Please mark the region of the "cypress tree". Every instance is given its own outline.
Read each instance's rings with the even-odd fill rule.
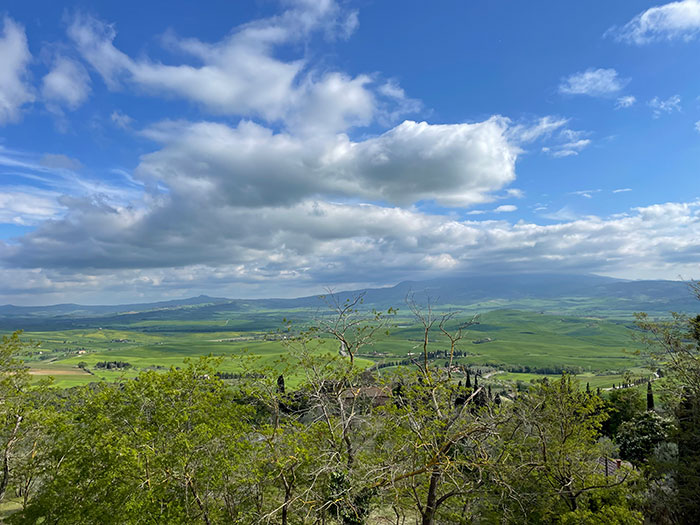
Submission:
[[[697,497],[700,492],[700,399],[687,388],[682,395],[681,401],[676,410],[676,416],[678,423],[676,434],[676,442],[678,446],[678,465],[674,477],[677,487],[676,511],[681,517],[681,523],[694,523],[700,512],[700,498]]]
[[[654,398],[651,381],[648,382],[647,393],[647,411],[654,411],[655,406],[654,399]]]
[[[281,394],[285,394],[285,381],[283,375],[280,375],[277,380],[277,392]]]
[[[470,373],[468,369],[467,372],[467,373],[465,385],[467,388],[471,388],[472,384],[471,386]]]

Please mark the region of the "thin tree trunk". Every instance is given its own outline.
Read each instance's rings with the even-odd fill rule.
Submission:
[[[285,490],[285,498],[284,503],[282,507],[282,514],[281,519],[282,517],[281,525],[288,525],[288,508],[290,503],[291,497],[291,486],[286,480],[283,475],[283,479]]]
[[[187,481],[187,485],[189,485],[192,494],[201,512],[206,525],[211,525],[206,508],[202,501],[198,495],[191,478],[188,477]]]
[[[438,485],[441,473],[438,467],[434,467],[432,471],[430,479],[428,491],[425,508],[422,513],[422,525],[434,525],[435,516],[437,508],[437,493]]]
[[[16,423],[9,439],[4,449],[3,466],[2,478],[0,480],[0,501],[3,501],[9,481],[9,458],[12,447],[17,439],[19,428],[23,418],[21,415],[16,415]]]

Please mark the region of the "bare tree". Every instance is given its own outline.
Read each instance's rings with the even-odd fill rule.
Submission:
[[[448,371],[448,379],[450,379],[456,345],[463,338],[463,330],[468,327],[478,323],[478,314],[475,314],[471,320],[465,323],[458,325],[456,331],[450,332],[447,328],[447,324],[454,319],[457,314],[458,313],[453,311],[447,313],[442,316],[439,325],[440,331],[447,337],[450,342],[450,353]]]
[[[418,365],[426,379],[431,382],[431,376],[429,368],[428,351],[430,330],[431,331],[437,319],[433,311],[433,304],[430,296],[426,294],[426,301],[423,307],[415,300],[415,293],[411,292],[406,297],[406,303],[416,319],[423,326],[422,352],[423,350],[423,365]]]
[[[329,314],[318,316],[317,322],[319,333],[328,334],[340,343],[339,353],[342,357],[349,356],[350,362],[354,364],[355,357],[362,348],[373,345],[378,335],[382,333],[388,333],[388,326],[392,317],[396,313],[396,309],[390,308],[385,312],[374,309],[368,310],[361,307],[364,301],[365,293],[363,292],[349,297],[344,300],[330,288],[325,296],[321,296],[328,306]]]

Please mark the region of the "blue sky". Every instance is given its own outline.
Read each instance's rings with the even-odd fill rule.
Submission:
[[[375,286],[455,272],[587,272],[626,278],[700,278],[700,69],[700,0],[656,4],[652,2],[412,2],[363,1],[139,2],[68,3],[8,0],[0,12],[0,303],[40,304],[70,301],[96,303],[164,299],[205,293],[233,297],[290,296],[315,293],[326,287]]]

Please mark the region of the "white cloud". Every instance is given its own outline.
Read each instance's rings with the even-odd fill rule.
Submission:
[[[630,188],[622,188],[618,189],[612,190],[612,193],[616,194],[617,193],[629,192],[633,190]]]
[[[556,158],[560,158],[578,155],[580,152],[591,144],[591,140],[584,137],[588,134],[583,131],[572,130],[565,127],[559,134],[559,141],[549,146],[542,147],[542,151]]]
[[[100,179],[78,174],[83,167],[81,162],[64,154],[47,153],[40,155],[6,149],[0,146],[0,165],[10,169],[12,174],[12,185],[0,178],[0,195],[9,199],[3,199],[6,213],[0,215],[0,222],[29,225],[37,225],[43,220],[63,216],[63,212],[70,209],[71,204],[81,199],[92,199],[96,202],[127,206],[140,198],[143,190],[142,186],[127,180],[125,185],[121,180],[118,184],[113,184]]]
[[[133,59],[114,45],[117,34],[114,27],[89,16],[81,15],[75,17],[68,30],[68,34],[83,57],[102,77],[111,90],[133,88],[147,94],[180,97],[198,104],[211,113],[264,119],[269,122],[281,122],[299,132],[308,133],[345,131],[349,127],[366,125],[376,117],[380,109],[377,96],[393,99],[384,113],[395,116],[417,109],[416,102],[407,98],[396,83],[384,84],[375,90],[374,79],[367,75],[352,76],[339,72],[313,70],[303,57],[286,61],[276,57],[276,47],[300,41],[319,30],[329,37],[345,37],[357,24],[357,14],[341,8],[331,0],[317,2],[299,1],[289,3],[289,9],[280,15],[254,21],[236,28],[227,38],[212,44],[192,38],[180,38],[172,34],[165,35],[164,42],[172,51],[182,56],[182,63],[170,65],[145,58]]]
[[[514,141],[526,144],[542,138],[550,137],[553,133],[562,129],[569,121],[569,119],[552,116],[546,116],[539,119],[533,124],[519,124],[511,126],[508,132],[509,135]]]
[[[582,139],[563,144],[555,148],[545,147],[543,151],[552,155],[553,157],[560,158],[579,155],[580,151],[587,147],[591,143],[590,139]]]
[[[628,83],[628,79],[621,79],[615,69],[605,69],[601,68],[597,69],[590,68],[582,72],[577,72],[562,80],[558,91],[563,94],[574,95],[586,95],[596,97],[611,95],[618,92]]]
[[[696,131],[700,133],[700,120],[695,123],[695,127]]]
[[[66,57],[60,56],[56,58],[50,73],[43,77],[42,86],[42,97],[50,104],[56,104],[75,110],[87,100],[90,92],[90,79],[88,74],[84,67],[78,62]]]
[[[569,194],[574,195],[581,196],[587,198],[592,198],[592,194],[597,193],[601,191],[600,189],[595,189],[591,190],[582,190],[570,192]]]
[[[0,287],[8,293],[21,282],[23,287],[35,287],[43,293],[73,291],[159,290],[218,289],[221,294],[244,295],[239,291],[260,282],[294,282],[298,293],[320,285],[363,282],[384,283],[412,275],[447,269],[481,271],[550,271],[595,272],[633,278],[641,276],[676,278],[680,273],[697,278],[698,240],[700,233],[700,202],[656,204],[606,218],[578,216],[565,208],[548,217],[558,222],[548,225],[524,222],[458,220],[392,207],[305,201],[290,207],[268,207],[255,209],[214,207],[175,222],[165,209],[156,209],[147,215],[125,208],[108,208],[95,203],[71,211],[80,231],[70,231],[61,221],[46,224],[14,246],[0,245],[4,261],[16,265],[2,272]],[[18,278],[22,276],[31,278],[29,283]],[[29,270],[36,264],[42,270]]]
[[[110,114],[110,119],[114,125],[120,128],[124,129],[128,129],[134,121],[134,119],[128,115],[119,110],[115,110]]]
[[[285,63],[270,57],[270,47],[276,42],[292,36],[289,31],[274,26],[266,28],[256,26],[248,27],[216,45],[207,44],[193,39],[172,41],[172,46],[203,63],[199,67],[187,64],[171,66],[145,59],[134,60],[114,46],[113,42],[116,36],[115,28],[91,17],[80,15],[75,18],[69,28],[68,33],[85,60],[95,68],[111,89],[119,89],[125,81],[146,90],[180,96],[200,103],[210,110],[219,113],[260,114],[273,119],[281,116],[283,101],[288,98],[294,78],[302,68],[302,62]]]
[[[478,209],[467,212],[467,215],[480,215],[488,213],[507,213],[517,211],[517,206],[513,205],[502,205],[490,210],[484,210]]]
[[[523,191],[517,188],[510,188],[506,189],[506,196],[514,198],[524,198],[525,194]]]
[[[39,161],[39,165],[49,168],[69,170],[75,171],[82,168],[82,164],[79,160],[71,158],[63,154],[44,154]]]
[[[575,212],[572,209],[569,205],[566,205],[556,211],[547,213],[541,216],[545,218],[551,220],[565,222],[573,222],[579,220],[579,215]]]
[[[419,112],[422,108],[422,104],[419,100],[408,97],[403,89],[398,84],[395,80],[389,80],[377,88],[378,94],[388,100],[389,103],[380,104],[380,112],[382,112],[386,122],[394,122],[402,116]]]
[[[420,231],[453,229],[441,218],[419,214],[407,209],[357,203],[371,201],[410,206],[413,202],[433,200],[453,207],[494,200],[493,193],[513,181],[518,148],[506,139],[507,119],[496,117],[474,124],[436,125],[407,121],[377,137],[355,142],[344,135],[311,141],[244,121],[234,128],[218,123],[165,122],[144,131],[144,135],[163,143],[161,149],[143,157],[133,176],[150,188],[165,187],[128,200],[98,197],[109,192],[99,187],[78,197],[63,197],[59,202],[68,209],[65,219],[46,222],[9,250],[14,265],[54,267],[57,263],[72,268],[137,268],[232,263],[261,267],[275,275],[275,267],[304,268],[318,259],[331,263],[346,251],[375,250],[379,239],[398,254],[420,240]],[[497,211],[507,212],[513,208],[508,204]],[[59,251],[46,251],[50,245]]]
[[[311,136],[321,133],[343,131],[354,126],[366,126],[372,121],[375,115],[376,103],[374,94],[367,88],[371,81],[368,76],[362,75],[352,78],[342,73],[328,73],[317,79],[307,77],[303,84],[295,94],[298,100],[294,107],[287,110],[285,120],[288,126],[301,133]]]
[[[700,0],[682,0],[651,8],[639,14],[622,27],[613,27],[606,34],[611,35],[618,40],[639,45],[655,41],[681,39],[688,41],[696,37],[700,31]]]
[[[670,204],[632,210],[628,216],[581,217],[566,207],[546,216],[559,224],[509,223],[517,207],[511,204],[484,206],[491,209],[467,212],[470,220],[458,220],[462,209],[446,216],[423,213],[425,201],[461,208],[522,196],[522,190],[507,187],[516,179],[515,164],[526,146],[559,157],[576,155],[591,144],[590,132],[569,129],[569,119],[553,116],[517,123],[496,115],[479,122],[438,125],[408,120],[396,125],[399,116],[422,109],[395,81],[383,79],[376,73],[355,75],[313,67],[304,56],[282,60],[277,46],[304,43],[313,31],[331,38],[345,38],[357,25],[357,14],[342,11],[333,1],[292,2],[282,15],[240,26],[222,41],[211,43],[168,35],[163,40],[177,58],[169,65],[145,56],[133,57],[119,50],[115,28],[89,17],[77,16],[68,32],[82,58],[103,78],[109,89],[140,95],[183,98],[214,114],[237,117],[217,122],[165,121],[138,132],[158,144],[140,159],[134,174],[111,169],[122,178],[119,187],[74,171],[81,165],[64,154],[20,155],[0,148],[0,163],[49,189],[3,186],[0,221],[37,226],[35,230],[9,243],[0,243],[0,290],[20,294],[41,293],[55,298],[67,294],[183,293],[194,288],[241,296],[270,282],[306,291],[319,284],[386,283],[415,273],[483,269],[601,271],[667,271],[672,264],[697,264],[698,203]],[[62,88],[80,75],[59,60],[44,81],[45,95],[68,107],[77,107],[89,94],[89,82],[79,94]],[[565,89],[597,96],[619,92],[624,83],[614,70],[591,70],[571,76]],[[349,134],[349,128],[376,123],[388,130],[377,135]],[[115,109],[109,117],[114,126],[134,128],[133,118]]]
[[[0,36],[0,125],[18,120],[23,105],[34,100],[32,89],[27,81],[28,67],[31,57],[28,47],[24,28],[6,15],[3,19],[3,30]]]
[[[630,95],[626,96],[618,97],[615,107],[617,109],[628,108],[632,106],[636,103],[636,97]]]
[[[31,187],[3,187],[0,193],[0,224],[11,224],[27,226],[39,224],[47,219],[58,217],[65,208],[58,203],[59,194],[52,191],[39,190]]]
[[[591,139],[585,138],[590,134],[585,131],[571,129],[565,126],[569,123],[569,119],[551,116],[545,116],[532,123],[522,124],[524,123],[511,124],[505,135],[515,144],[522,146],[532,143],[547,144],[541,147],[541,151],[555,157],[563,157],[577,155],[591,143]]]
[[[652,108],[654,117],[657,118],[664,113],[668,114],[681,111],[681,99],[679,95],[674,95],[665,100],[662,100],[657,97],[655,97],[648,102],[648,106]]]
[[[175,194],[185,196],[198,195],[231,205],[250,206],[293,203],[314,196],[353,198],[406,205],[422,200],[434,200],[447,206],[463,206],[493,200],[492,194],[514,180],[518,148],[506,139],[507,121],[499,116],[486,121],[472,124],[435,125],[407,121],[377,137],[353,143],[346,135],[308,140],[285,133],[274,133],[269,129],[245,120],[235,128],[215,123],[162,123],[145,131],[146,136],[164,143],[163,149],[143,157],[135,175],[151,183],[162,182]]]

